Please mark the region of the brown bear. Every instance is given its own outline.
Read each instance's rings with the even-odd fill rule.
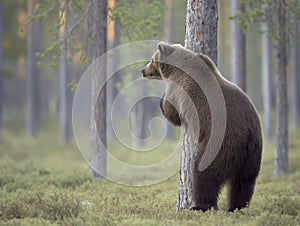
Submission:
[[[188,132],[192,134],[190,142],[197,148],[193,159],[192,194],[189,209],[205,211],[212,208],[218,209],[217,203],[219,192],[223,185],[228,185],[229,212],[246,207],[249,203],[253,195],[256,179],[260,170],[262,151],[262,140],[260,120],[257,111],[248,96],[238,87],[224,78],[220,73],[211,59],[205,55],[192,52],[177,44],[168,44],[160,41],[157,50],[154,54],[151,61],[142,71],[143,76],[149,79],[157,79],[166,81],[166,89],[160,103],[160,107],[163,114],[173,125],[185,127]],[[201,160],[206,153],[215,153],[209,163],[201,167]],[[224,128],[224,133],[219,132]],[[222,138],[218,138],[221,133]],[[218,141],[220,145],[215,145]]]

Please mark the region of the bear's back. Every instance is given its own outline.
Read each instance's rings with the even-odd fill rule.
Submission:
[[[261,156],[262,146],[262,140],[261,127],[260,123],[259,116],[254,105],[246,93],[237,86],[223,77],[218,70],[216,66],[211,59],[204,55],[199,54],[199,56],[207,65],[212,71],[218,82],[222,90],[224,98],[226,109],[226,128],[225,135],[220,153],[219,159],[227,159],[228,161],[233,163],[236,159],[240,159],[247,158],[248,154],[249,154],[247,150],[250,150],[252,145],[260,148],[257,148],[257,156]],[[233,150],[238,149],[231,153],[226,150]],[[239,164],[235,162],[233,165],[237,166]],[[238,152],[239,158],[235,158]],[[234,171],[237,169],[231,169]]]

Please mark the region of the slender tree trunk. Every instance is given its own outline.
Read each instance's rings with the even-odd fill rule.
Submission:
[[[298,104],[300,110],[300,89],[298,92]],[[299,44],[297,50],[298,48],[298,56],[300,56],[300,46]],[[300,87],[300,79],[298,79],[298,87]],[[298,64],[298,71],[300,71],[300,64]],[[299,116],[300,118],[300,115]]]
[[[44,116],[48,116],[49,114],[49,102],[51,98],[50,91],[54,92],[53,91],[51,85],[52,78],[50,78],[47,76],[41,76],[41,78],[39,80],[39,94],[40,92],[39,99],[39,118],[42,120]],[[39,42],[39,52],[44,52],[44,38],[45,40],[44,33],[45,33],[44,30],[45,23],[44,21],[40,21],[39,24],[39,31],[40,35]],[[41,74],[45,74],[47,69],[41,69],[40,67],[39,72]],[[42,1],[43,0],[39,0],[40,4]]]
[[[275,163],[275,170],[274,172],[275,176],[288,172],[288,119],[287,94],[287,74],[286,70],[287,66],[287,50],[286,25],[286,6],[284,5],[285,1],[277,0],[278,8],[277,16],[278,22],[278,28],[280,39],[278,43],[277,50],[277,62],[278,66],[276,92],[276,126]]]
[[[296,18],[294,18],[293,23],[293,37],[291,47],[291,97],[291,101],[290,105],[291,111],[291,124],[293,129],[296,129],[298,125],[299,121],[299,110],[300,112],[299,105],[299,98],[298,100],[299,94],[299,69],[298,71],[299,63],[298,40],[298,34],[299,36],[298,27],[298,22]],[[297,7],[297,0],[294,0],[295,8]]]
[[[186,32],[185,37],[185,47],[197,53],[203,53],[207,55],[217,64],[217,36],[218,14],[218,7],[217,0],[187,0]],[[195,145],[191,141],[191,135],[187,133],[187,128],[183,128],[182,153],[181,160],[180,175],[179,194],[177,207],[177,211],[180,211],[184,209],[188,209],[193,201],[192,198],[192,188],[193,168],[194,168],[192,159],[196,149]]]
[[[3,128],[2,127],[2,123],[3,105],[4,99],[3,94],[4,96],[3,87],[4,89],[3,82],[3,30],[4,18],[3,14],[4,12],[2,3],[1,5],[0,3],[0,141],[2,138],[2,132]]]
[[[67,77],[68,71],[67,73],[68,68],[67,57],[67,43],[65,38],[64,35],[66,29],[67,19],[67,3],[62,1],[61,6],[63,10],[59,12],[59,17],[61,20],[60,35],[61,43],[61,51],[59,59],[59,65],[58,69],[59,79],[59,101],[60,99],[59,105],[60,103],[59,112],[60,119],[61,139],[63,144],[65,144],[69,143],[70,139],[70,124],[69,117],[72,117],[67,113],[69,113],[68,108],[68,84]]]
[[[28,24],[27,36],[27,100],[26,129],[27,136],[34,137],[36,134],[38,123],[38,75],[37,62],[35,54],[36,54],[36,50],[35,29],[37,21],[34,21]],[[34,10],[35,4],[33,0],[27,0],[27,6],[28,14],[32,15]]]
[[[40,102],[40,106],[41,110],[40,110],[42,118],[45,116],[48,116],[50,112],[50,103],[49,103],[51,99],[51,95],[48,94],[52,91],[54,91],[51,88],[51,80],[48,78],[43,78],[41,82],[41,91]]]
[[[100,92],[100,87],[101,83],[105,83],[106,77],[106,61],[104,65],[100,65],[96,64],[95,70],[93,70],[92,82],[92,95],[91,118],[91,167],[90,169],[95,178],[104,178],[106,175],[106,109],[106,86],[103,87]],[[107,45],[106,40],[107,42],[107,0],[93,0],[93,8],[92,23],[89,23],[91,30],[92,49],[93,51],[94,60],[106,52]]]
[[[237,24],[237,19],[233,19],[231,22],[231,28],[230,32],[231,42],[231,75],[233,83],[237,84],[242,90],[246,91],[246,41],[245,35],[243,31]],[[244,12],[244,6],[239,5],[239,0],[231,0],[231,15],[235,15],[237,11]]]
[[[136,107],[136,121],[135,125],[139,139],[137,141],[136,147],[141,147],[145,144],[146,134],[148,126],[148,122],[147,117],[149,113],[150,110],[148,102],[149,102],[147,97],[138,103]],[[142,83],[142,84],[139,88],[142,96],[147,96],[148,91],[147,85],[146,83]]]
[[[147,98],[140,101],[137,106],[136,111],[135,120],[136,118],[135,126],[137,134],[138,139],[139,138],[136,143],[136,147],[141,147],[144,145],[146,137],[146,132],[148,127],[147,116],[151,110],[149,109],[149,105],[147,104],[148,100]],[[147,96],[148,91],[147,84],[143,82],[142,86],[141,86],[136,89],[140,89],[140,91],[143,96]],[[144,0],[144,4],[149,6],[150,0]]]
[[[165,0],[165,4],[167,8],[164,20],[164,39],[169,42],[172,42],[173,36],[173,0]],[[172,139],[174,135],[174,128],[171,123],[167,122],[167,127],[166,138],[168,139]]]
[[[111,118],[111,114],[108,112],[111,112],[113,103],[118,93],[118,90],[116,86],[119,80],[118,73],[116,72],[109,80],[107,84],[107,113],[108,111],[107,118],[107,139],[111,139],[115,138],[114,128],[112,128]],[[108,37],[108,49],[111,49],[116,47],[121,44],[120,43],[120,21],[118,19],[109,21],[108,22],[108,26],[109,25],[107,29],[108,34],[111,33]],[[118,57],[117,55],[111,60],[113,61],[109,61],[107,66],[108,68],[108,72],[111,71],[115,68],[117,68],[120,63],[119,55]],[[118,0],[112,0],[108,2],[108,7],[112,8],[112,9],[118,4]],[[109,20],[110,15],[108,15],[108,21]],[[111,29],[111,31],[108,30]]]
[[[263,103],[264,117],[264,121],[265,137],[267,142],[270,143],[272,139],[272,89],[271,68],[271,58],[270,60],[271,54],[271,47],[269,38],[267,36],[267,31],[268,27],[267,23],[263,23],[262,25],[262,29],[264,33],[262,35],[262,71],[263,81],[262,79],[263,85]]]
[[[164,39],[167,41],[171,42],[173,38],[173,5],[173,0],[165,0],[165,5],[167,8],[166,13],[164,19]]]

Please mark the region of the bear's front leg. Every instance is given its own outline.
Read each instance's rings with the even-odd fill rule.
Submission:
[[[165,99],[165,94],[164,94],[160,101],[160,107],[163,114],[173,125],[177,126],[181,126],[181,120],[179,115],[177,111],[173,105],[166,100]]]

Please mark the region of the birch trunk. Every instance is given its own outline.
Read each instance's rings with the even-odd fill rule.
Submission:
[[[218,14],[217,0],[187,0],[186,28],[185,39],[185,47],[197,53],[203,53],[207,55],[217,64],[217,36]],[[180,211],[184,209],[188,209],[193,201],[191,192],[192,192],[193,164],[193,157],[197,147],[191,141],[191,135],[188,133],[186,128],[183,128],[182,153],[181,160],[180,175],[179,194],[177,207],[177,211]]]
[[[231,19],[231,27],[230,31],[231,35],[230,34],[231,40],[231,74],[232,82],[239,86],[242,90],[246,91],[246,46],[245,35],[243,31],[237,24],[237,19],[233,19],[232,21]],[[239,0],[231,0],[231,15],[235,15],[237,11],[244,12],[244,7],[239,4]]]
[[[287,50],[286,25],[286,11],[284,3],[286,1],[277,0],[278,7],[277,12],[278,28],[280,39],[278,43],[277,50],[277,59],[278,69],[277,73],[276,96],[276,132],[275,155],[275,170],[274,172],[275,176],[288,172],[288,121],[287,114],[288,110],[287,105],[287,74],[286,70],[287,66]]]

